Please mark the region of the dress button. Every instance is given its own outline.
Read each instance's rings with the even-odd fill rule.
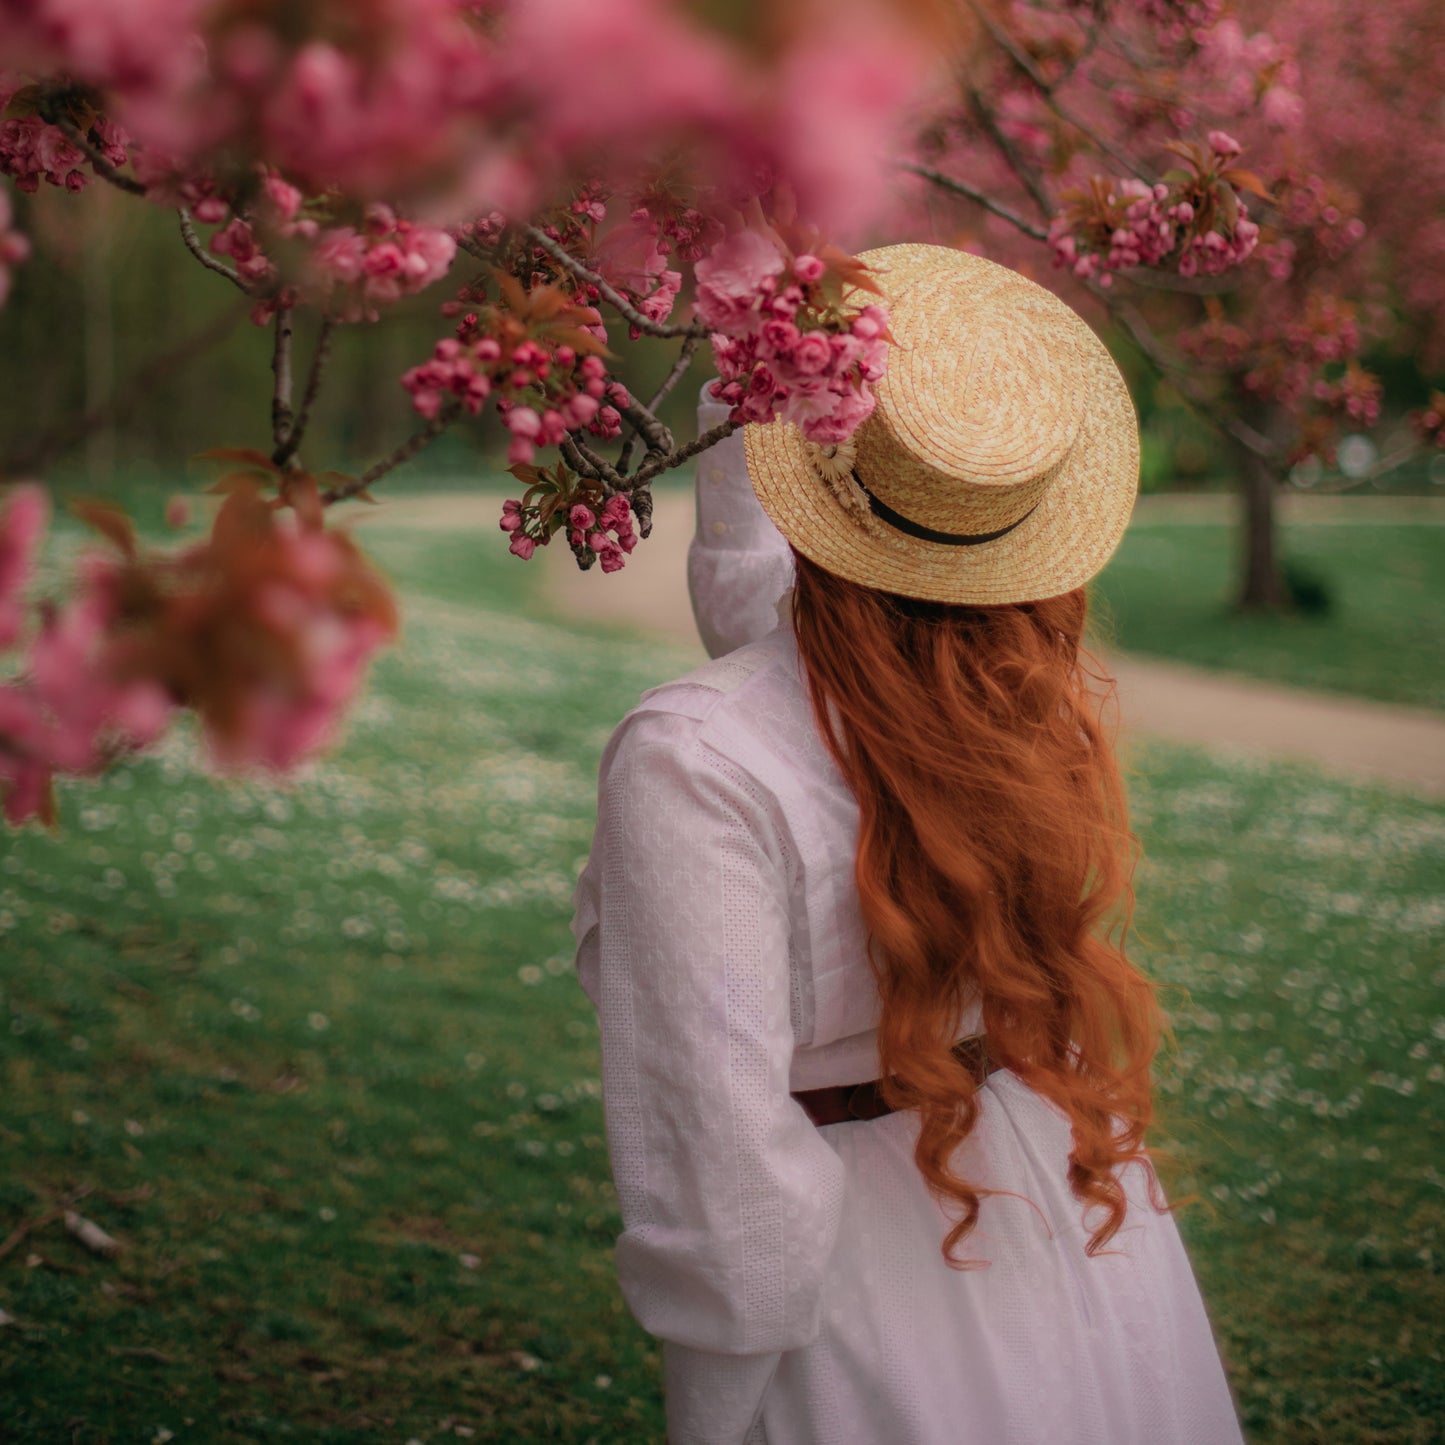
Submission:
[[[720,521],[716,521],[711,524],[711,533],[716,537],[720,537],[725,536],[729,529],[727,524]]]

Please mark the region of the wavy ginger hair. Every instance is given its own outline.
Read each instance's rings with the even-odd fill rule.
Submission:
[[[1105,696],[1091,690],[1081,645],[1087,605],[1082,590],[1043,601],[999,606],[956,606],[915,601],[844,581],[798,554],[793,620],[817,723],[861,809],[855,874],[882,1006],[878,1037],[885,1101],[922,1117],[914,1158],[926,1182],[956,1218],[942,1246],[948,1261],[977,1220],[985,1191],[954,1172],[953,1157],[979,1117],[975,1083],[951,1052],[965,1005],[977,999],[991,1056],[1064,1111],[1073,1127],[1068,1184],[1084,1205],[1102,1209],[1086,1248],[1095,1254],[1122,1226],[1127,1203],[1115,1169],[1144,1156],[1143,1135],[1151,1114],[1150,1067],[1160,1029],[1152,987],[1125,957],[1135,853],[1118,767],[1099,718]]]

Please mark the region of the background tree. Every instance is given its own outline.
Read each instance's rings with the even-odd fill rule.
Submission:
[[[1036,277],[1112,324],[1228,442],[1244,499],[1239,604],[1260,610],[1290,605],[1276,540],[1274,497],[1288,469],[1311,455],[1331,460],[1338,430],[1368,428],[1380,417],[1381,383],[1362,363],[1362,351],[1403,326],[1428,363],[1440,360],[1445,311],[1439,280],[1445,255],[1445,136],[1438,123],[1438,97],[1445,92],[1445,12],[1424,0],[1374,7],[1358,26],[1310,0],[1226,9],[1218,0],[1114,0],[1110,3],[967,0],[982,27],[951,106],[925,133],[914,171],[960,204],[953,223],[971,226],[974,244],[1039,274],[1041,249],[1052,249],[1055,274]],[[1397,447],[1376,469],[1387,471],[1410,453]]]

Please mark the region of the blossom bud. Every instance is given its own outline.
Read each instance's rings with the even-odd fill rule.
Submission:
[[[797,280],[804,285],[810,285],[820,280],[826,269],[821,259],[810,253],[804,253],[795,258],[793,265],[793,271]]]

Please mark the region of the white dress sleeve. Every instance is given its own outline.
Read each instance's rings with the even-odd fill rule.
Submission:
[[[778,623],[778,604],[792,586],[794,566],[790,547],[759,504],[748,477],[742,434],[739,430],[701,455],[697,463],[696,528],[688,556],[689,588],[698,631],[710,656],[716,657],[769,634]],[[700,433],[725,420],[730,408],[711,399],[704,386],[698,412]]]
[[[641,1325],[663,1341],[669,1445],[740,1445],[749,1439],[781,1352],[809,1344],[818,1336],[822,1280],[838,1229],[843,1166],[788,1091],[793,1039],[790,1013],[788,855],[775,806],[752,779],[707,749],[692,718],[651,711],[625,721],[603,761],[597,838],[581,890],[579,970],[598,1007],[608,1142],[624,1227],[615,1256],[622,1293]]]

